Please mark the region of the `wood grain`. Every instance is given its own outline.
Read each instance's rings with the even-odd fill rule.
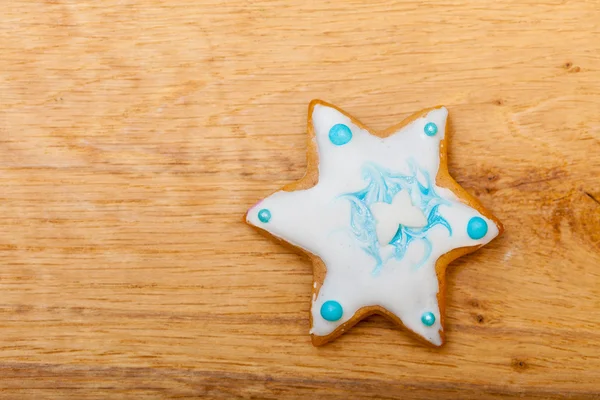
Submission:
[[[8,399],[300,398],[337,399],[357,398],[388,399],[600,398],[600,3],[594,1],[532,0],[485,2],[473,0],[429,1],[164,1],[90,0],[0,1],[0,249],[0,397]],[[442,103],[449,108],[454,135],[449,151],[449,168],[455,179],[505,223],[506,233],[487,247],[454,263],[448,279],[447,344],[443,349],[427,349],[380,317],[370,318],[330,345],[314,349],[307,331],[311,265],[240,222],[246,209],[269,192],[302,176],[305,166],[306,106],[315,97],[340,106],[374,129],[382,129],[421,109]]]

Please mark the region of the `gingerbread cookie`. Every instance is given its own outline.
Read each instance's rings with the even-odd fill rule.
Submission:
[[[314,282],[310,319],[313,344],[320,345],[334,339],[366,316],[377,313],[385,316],[435,346],[443,345],[445,270],[450,261],[475,250],[497,237],[503,230],[501,223],[451,178],[447,169],[447,110],[440,106],[417,113],[400,124],[380,133],[368,129],[357,120],[330,104],[315,99],[309,106],[308,129],[308,171],[301,180],[286,186],[252,207],[245,216],[247,222],[269,236],[292,245],[311,259],[314,267]]]

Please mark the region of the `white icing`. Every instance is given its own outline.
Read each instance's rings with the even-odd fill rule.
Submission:
[[[413,205],[408,191],[402,191],[395,195],[391,204],[383,202],[377,202],[371,206],[370,210],[377,222],[377,236],[381,245],[386,245],[392,240],[398,229],[398,225],[404,225],[408,227],[424,227],[427,223],[427,219],[419,207]]]
[[[437,300],[438,282],[435,270],[436,259],[455,248],[486,244],[499,234],[495,223],[460,201],[452,191],[434,185],[439,166],[439,145],[445,134],[447,111],[444,107],[432,110],[424,117],[417,119],[385,139],[375,136],[353,124],[349,117],[332,108],[319,104],[314,107],[313,122],[319,156],[319,182],[313,188],[291,192],[278,191],[249,210],[247,221],[321,258],[327,267],[325,280],[313,302],[311,311],[313,323],[311,333],[320,336],[328,335],[349,319],[361,308],[368,306],[381,306],[401,319],[405,326],[435,345],[440,345],[440,314]],[[380,254],[384,262],[379,268],[352,231],[350,223],[351,202],[343,196],[363,190],[366,184],[362,171],[366,164],[373,163],[389,171],[406,175],[414,174],[410,166],[413,159],[433,180],[433,189],[444,202],[437,211],[452,227],[452,236],[443,225],[436,225],[427,231],[426,239],[431,243],[431,252],[426,259],[422,260],[427,253],[426,243],[420,239],[410,243],[401,259],[393,257],[394,249],[392,245],[381,245]],[[389,242],[391,227],[380,228],[381,224],[410,223],[421,227],[425,217],[420,209],[416,212],[413,205],[419,204],[418,192],[412,190],[412,202],[407,203],[402,190],[395,196],[390,204],[372,206],[381,233],[380,244]],[[328,137],[330,128],[336,124],[345,124],[352,130],[352,139],[340,147],[333,144]],[[343,306],[343,318],[334,322],[324,320],[320,313],[321,305],[328,300],[335,300]],[[472,240],[467,233],[467,223],[474,216],[483,218],[488,224],[487,234],[479,240]],[[424,125],[430,121],[438,126],[437,134],[431,137],[424,134]],[[435,316],[435,323],[429,327],[420,322],[424,312],[432,312]],[[259,221],[258,212],[267,208],[272,215],[267,223]],[[417,170],[416,178],[423,185],[427,185],[427,177]]]

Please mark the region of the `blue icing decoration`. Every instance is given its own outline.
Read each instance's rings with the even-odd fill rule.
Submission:
[[[267,209],[261,209],[258,214],[258,217],[260,221],[264,223],[268,223],[270,221],[271,217],[271,212]]]
[[[480,217],[474,217],[469,220],[467,228],[467,232],[470,238],[476,240],[483,238],[487,234],[488,226],[485,220]]]
[[[431,312],[426,312],[422,314],[421,319],[422,323],[427,326],[429,327],[433,325],[434,324],[436,319],[434,314]]]
[[[400,260],[404,257],[411,243],[416,240],[421,240],[424,245],[424,257],[413,267],[418,268],[426,262],[432,253],[432,243],[427,237],[429,230],[438,225],[444,226],[452,237],[452,228],[446,219],[439,214],[439,205],[450,205],[450,203],[439,196],[435,191],[429,174],[424,170],[419,169],[414,161],[409,162],[410,171],[409,175],[393,173],[373,163],[364,164],[362,171],[363,179],[368,182],[366,188],[354,193],[344,195],[351,203],[350,227],[357,240],[362,243],[364,251],[375,260],[374,274],[378,273],[385,263],[392,258]],[[402,190],[407,190],[414,205],[419,207],[427,218],[427,224],[421,228],[408,227],[400,224],[397,231],[389,244],[395,247],[390,257],[384,260],[381,254],[381,245],[378,240],[376,229],[376,221],[370,210],[371,205],[378,202],[392,203],[394,196]]]
[[[347,125],[343,124],[336,124],[330,129],[329,134],[329,138],[331,142],[335,145],[339,146],[347,144],[352,138],[352,131]]]
[[[321,315],[325,320],[330,321],[337,321],[342,318],[343,313],[343,309],[339,302],[331,300],[324,302],[320,311]]]
[[[424,130],[425,134],[429,136],[434,136],[437,134],[438,130],[436,123],[430,122],[425,125]]]

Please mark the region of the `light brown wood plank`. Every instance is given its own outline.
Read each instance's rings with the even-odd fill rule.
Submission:
[[[596,1],[372,1],[116,1],[0,1],[0,337],[0,399],[235,398],[395,399],[600,398],[600,4]],[[370,318],[330,345],[316,349],[310,345],[308,318],[311,272],[308,261],[265,239],[241,222],[244,211],[271,191],[304,175],[306,107],[316,97],[338,105],[375,129],[382,129],[421,109],[443,103],[449,110],[453,130],[449,165],[452,176],[505,223],[506,234],[478,252],[454,262],[448,277],[447,344],[443,349],[427,349],[379,317]]]

